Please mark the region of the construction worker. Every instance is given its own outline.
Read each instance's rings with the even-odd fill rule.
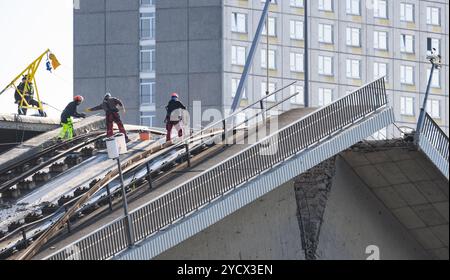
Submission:
[[[99,105],[92,108],[89,108],[84,111],[88,112],[95,111],[104,109],[106,116],[107,136],[109,137],[113,136],[113,123],[116,123],[118,127],[120,132],[124,134],[127,143],[130,141],[128,137],[122,122],[120,118],[119,111],[117,108],[119,105],[122,109],[123,113],[125,113],[125,109],[123,104],[120,100],[116,98],[111,96],[111,93],[107,92],[104,97],[103,103]]]
[[[39,108],[39,102],[37,101],[33,98],[34,94],[34,89],[33,85],[31,81],[27,81],[29,76],[25,75],[22,78],[22,82],[18,84],[15,94],[15,103],[18,104],[18,114],[21,115],[26,115],[27,111],[27,108],[21,106],[26,106],[27,104],[25,104],[22,100],[22,96],[23,96],[28,105],[37,107]],[[39,109],[39,111],[40,116],[45,117],[46,113],[42,110]]]
[[[166,107],[166,111],[167,111],[165,119],[167,133],[166,134],[166,141],[170,141],[171,139],[171,132],[174,126],[178,132],[178,136],[182,138],[183,132],[182,128],[180,124],[181,120],[181,114],[171,114],[176,110],[181,109],[186,110],[186,108],[178,99],[178,94],[176,93],[172,93],[171,95],[171,99]]]
[[[77,106],[79,106],[84,100],[83,96],[78,95],[73,98],[73,101],[69,103],[63,111],[61,115],[61,123],[62,127],[61,131],[59,135],[59,139],[67,139],[69,140],[73,138],[73,117],[80,118],[84,118],[87,116],[83,113],[78,113],[77,110]]]

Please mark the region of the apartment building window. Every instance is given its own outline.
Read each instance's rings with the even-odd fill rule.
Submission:
[[[440,70],[436,69],[433,71],[433,75],[431,83],[431,87],[436,88],[440,88]],[[431,69],[427,69],[427,83],[429,78],[431,71]]]
[[[358,28],[355,28],[347,27],[346,32],[346,42],[348,46],[352,46],[359,47],[361,46],[360,41],[360,36],[361,38],[360,31],[362,31]]]
[[[232,18],[232,32],[243,33],[247,33],[247,15],[242,13],[233,12],[231,16]]]
[[[303,54],[290,52],[290,70],[293,72],[302,72],[304,71],[304,67],[303,63],[304,59]]]
[[[271,4],[276,4],[277,2],[277,0],[271,0],[271,2],[270,0]],[[265,0],[261,0],[262,3],[265,3],[267,1]]]
[[[291,39],[302,40],[304,39],[304,35],[303,33],[304,29],[303,22],[301,21],[291,20],[290,23],[290,37]]]
[[[300,85],[294,85],[290,87],[290,92],[291,96],[292,96],[297,93],[299,93],[294,97],[290,99],[291,104],[302,105],[304,105],[304,87]]]
[[[360,68],[361,68],[360,64],[360,60],[348,59],[346,61],[346,70],[347,78],[358,79],[360,79]]]
[[[333,42],[333,26],[328,24],[319,24],[318,28],[319,30],[319,42],[323,43],[332,44]]]
[[[360,9],[360,0],[346,0],[346,13],[348,14],[355,15],[359,15],[361,14]]]
[[[276,37],[276,18],[272,17],[268,17],[268,27],[269,32],[268,36]],[[263,29],[262,32],[263,35],[267,35],[266,26],[267,24],[265,24]]]
[[[333,91],[332,89],[324,88],[319,88],[318,91],[318,105],[321,106],[325,106],[331,103],[333,99]]]
[[[153,125],[155,117],[154,112],[146,111],[142,111],[140,114],[141,124],[142,126],[153,127]]]
[[[401,52],[408,53],[414,53],[414,36],[412,35],[402,34],[401,37]]]
[[[141,51],[140,52],[140,71],[143,72],[152,72],[156,69],[154,69],[155,57],[155,51],[154,47],[142,47]]]
[[[319,0],[318,3],[318,9],[321,11],[333,11],[333,0]]]
[[[141,5],[146,6],[154,5],[154,0],[141,0],[140,3]]]
[[[432,25],[440,25],[440,9],[435,7],[427,7],[427,24]]]
[[[240,79],[232,78],[231,81],[231,94],[232,98],[234,98],[237,92],[238,87],[240,82]],[[245,86],[244,86],[241,97],[241,99],[247,99],[246,90]]]
[[[268,51],[269,65],[269,69],[276,69],[276,54],[275,50],[270,50]],[[267,68],[267,54],[266,49],[261,49],[261,67],[263,68]]]
[[[321,75],[325,75],[332,76],[333,74],[333,57],[323,56],[319,56],[318,59],[318,73]]]
[[[427,101],[427,106],[426,110],[427,112],[432,118],[439,119],[441,118],[440,105],[440,100],[430,99]]]
[[[266,82],[262,82],[261,85],[261,97],[267,96],[266,95],[267,88],[267,84]],[[269,81],[269,89],[268,87],[269,94],[270,94],[276,91],[276,84],[274,83],[270,83]],[[267,98],[266,100],[270,102],[276,102],[276,94],[274,94]]]
[[[387,50],[388,48],[388,43],[387,45],[388,37],[388,33],[383,31],[374,31],[374,48],[376,49],[383,50]]]
[[[400,99],[400,110],[402,115],[410,116],[414,116],[414,98],[412,97],[408,97],[402,96]]]
[[[427,38],[427,51],[431,52],[434,48],[439,55],[440,52],[440,39],[432,38],[428,37],[430,38]]]
[[[378,79],[384,76],[386,81],[388,81],[387,68],[387,64],[385,63],[374,62],[374,79]]]
[[[401,82],[402,84],[406,84],[413,85],[414,83],[414,68],[413,66],[409,66],[401,65],[400,68],[401,72],[400,74]]]
[[[155,14],[153,13],[142,13],[140,17],[140,35],[141,39],[154,39],[155,37]]]
[[[155,103],[154,96],[155,90],[154,92],[155,86],[155,82],[151,80],[141,80],[140,87],[140,95],[141,99],[140,101],[141,105],[148,105],[153,104]]]
[[[290,0],[290,6],[293,7],[302,8],[304,7],[303,0]]]
[[[400,3],[400,20],[406,22],[414,22],[414,4],[404,3]]]
[[[231,60],[232,64],[237,65],[241,65],[241,66],[245,65],[246,55],[246,48],[241,46],[232,46],[232,58]]]
[[[374,13],[374,17],[379,18],[387,19],[388,18],[387,7],[387,1],[385,0],[374,0],[373,3]]]

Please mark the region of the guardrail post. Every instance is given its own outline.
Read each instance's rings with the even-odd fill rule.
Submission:
[[[152,187],[152,183],[149,164],[147,161],[146,165],[147,175],[146,179],[147,179],[149,185],[149,189],[150,189],[154,188]]]
[[[108,199],[108,203],[110,211],[112,212],[113,210],[112,205],[112,201],[110,189],[109,184],[107,184],[106,187]]]
[[[24,241],[25,247],[25,248],[28,247],[28,241],[26,235],[25,229],[22,229],[22,236]]]
[[[191,167],[190,156],[189,145],[187,142],[185,145],[186,151],[186,155],[187,159],[188,167]]]
[[[222,142],[224,142],[226,138],[226,123],[225,118],[222,122],[222,127],[223,131],[222,136]]]
[[[262,120],[265,125],[265,115],[263,102],[264,101],[260,100],[260,105]]]
[[[122,198],[123,202],[124,212],[126,223],[127,231],[127,235],[130,247],[134,245],[133,230],[131,223],[131,221],[129,217],[127,200],[126,195],[124,182],[121,165],[120,163],[120,159],[118,156],[117,161],[120,178],[122,191]]]

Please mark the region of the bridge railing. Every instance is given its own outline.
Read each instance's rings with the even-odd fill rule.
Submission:
[[[245,149],[236,155],[214,166],[183,184],[163,194],[146,204],[130,213],[134,235],[134,241],[138,242],[146,238],[218,198],[249,180],[307,148],[321,141],[386,106],[387,100],[383,77],[342,98],[314,112]],[[119,229],[118,224],[123,224],[124,218],[120,218],[47,258],[52,260],[69,259],[107,259],[125,249],[123,244],[127,241],[124,228]],[[118,228],[114,234],[112,228]]]
[[[435,122],[430,115],[426,114],[425,115],[424,123],[419,134],[419,139],[418,144],[421,149],[446,177],[448,180],[449,176],[449,138]]]

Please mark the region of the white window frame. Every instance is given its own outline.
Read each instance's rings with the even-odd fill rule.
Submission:
[[[406,116],[414,116],[415,112],[414,103],[414,97],[406,96],[401,96],[400,99],[400,114]]]
[[[384,50],[384,51],[388,50],[388,32],[375,30],[374,33],[374,49],[380,50]]]
[[[239,33],[247,33],[247,14],[243,13],[236,12],[232,12],[231,15],[231,28],[232,32]]]
[[[400,37],[400,48],[402,53],[414,54],[415,52],[415,36],[410,34],[401,34]]]
[[[234,65],[244,66],[245,65],[246,57],[246,47],[233,45],[231,49],[232,55],[231,59],[231,63]]]
[[[155,23],[156,25],[155,17],[155,13],[142,13],[141,15],[140,13],[139,29],[139,33],[140,39],[144,39],[149,40],[155,39]],[[144,29],[142,28],[146,25],[145,21],[148,21],[148,28]],[[146,32],[148,29],[148,36],[143,34],[145,29]]]
[[[415,5],[412,3],[402,3],[404,2],[400,3],[400,20],[404,22],[415,22]]]
[[[429,40],[431,40],[431,46],[432,49],[426,49],[428,50],[426,51],[431,52],[432,50],[434,48],[435,48],[437,53],[439,54],[440,53],[441,39],[437,38],[428,37]]]
[[[388,82],[388,64],[383,62],[374,62],[374,66],[373,75],[374,75],[373,79],[378,79],[384,76],[385,77],[385,81]]]
[[[274,70],[276,69],[276,50],[269,49],[268,56],[269,54],[269,69]],[[267,67],[267,61],[266,63],[267,56],[266,49],[261,49],[261,68],[266,69]]]
[[[414,85],[415,79],[415,71],[414,66],[406,65],[401,65],[400,68],[400,80],[402,84],[410,85]]]
[[[427,112],[432,118],[437,119],[441,119],[441,104],[440,100],[434,99],[429,99],[427,102],[426,110]]]
[[[269,37],[276,37],[277,35],[276,29],[277,25],[276,22],[276,17],[268,17],[268,21]],[[266,25],[268,24],[264,24],[263,30],[262,31],[262,35],[266,36],[267,34],[266,29]]]
[[[356,59],[347,59],[346,62],[346,74],[347,78],[356,79],[361,79],[361,61]]]
[[[155,53],[155,49],[153,48],[146,48],[140,50],[140,72],[146,73],[150,73],[155,71],[155,58],[156,60]],[[144,59],[143,58],[144,54],[148,54],[149,56],[149,61],[147,62],[145,62],[145,64],[148,64],[148,69],[144,67]]]
[[[333,102],[333,89],[327,88],[319,88],[318,91],[318,106],[325,106]]]
[[[428,6],[426,9],[427,15],[427,19],[426,21],[428,25],[432,25],[439,26],[441,25],[441,9],[437,7],[432,7]]]
[[[347,27],[346,30],[346,42],[347,46],[357,47],[361,47],[361,30],[360,28],[352,27]]]
[[[304,40],[304,26],[302,21],[294,20],[290,20],[290,38],[296,40]]]
[[[360,0],[346,0],[346,13],[350,15],[361,15]]]
[[[141,81],[140,84],[140,104],[143,105],[150,105],[155,104],[155,81]],[[143,87],[145,86],[149,86],[149,90],[150,90],[148,97],[149,95],[149,102],[146,102],[143,97]]]
[[[334,6],[333,0],[318,0],[318,10],[321,11],[333,12]]]
[[[388,19],[388,5],[387,0],[373,0],[374,16],[375,18]]]
[[[261,98],[265,96],[266,96],[266,90],[267,84],[264,80],[262,83],[261,81]],[[276,91],[276,83],[270,82],[269,83],[269,94],[270,94]],[[274,94],[272,95],[266,99],[269,102],[275,102],[277,101],[276,94]]]
[[[231,97],[234,98],[236,94],[240,81],[240,79],[238,78],[232,78],[231,81]],[[246,89],[245,85],[244,85],[242,93],[241,99],[247,99],[246,90]]]
[[[301,53],[291,52],[290,55],[290,68],[291,72],[304,72],[304,55]]]
[[[319,23],[318,28],[318,34],[319,42],[322,43],[329,44],[333,44],[334,40],[334,33],[333,35],[334,30],[334,26],[330,24]]]
[[[290,5],[291,7],[300,8],[304,8],[304,4],[303,0],[290,0]]]
[[[318,58],[318,74],[321,75],[330,76],[334,76],[334,60],[332,56],[323,56],[319,55]]]
[[[441,88],[440,77],[440,70],[438,69],[434,69],[433,74],[432,80],[431,83],[431,87],[436,88]],[[428,82],[431,71],[431,69],[427,69],[427,82]]]

